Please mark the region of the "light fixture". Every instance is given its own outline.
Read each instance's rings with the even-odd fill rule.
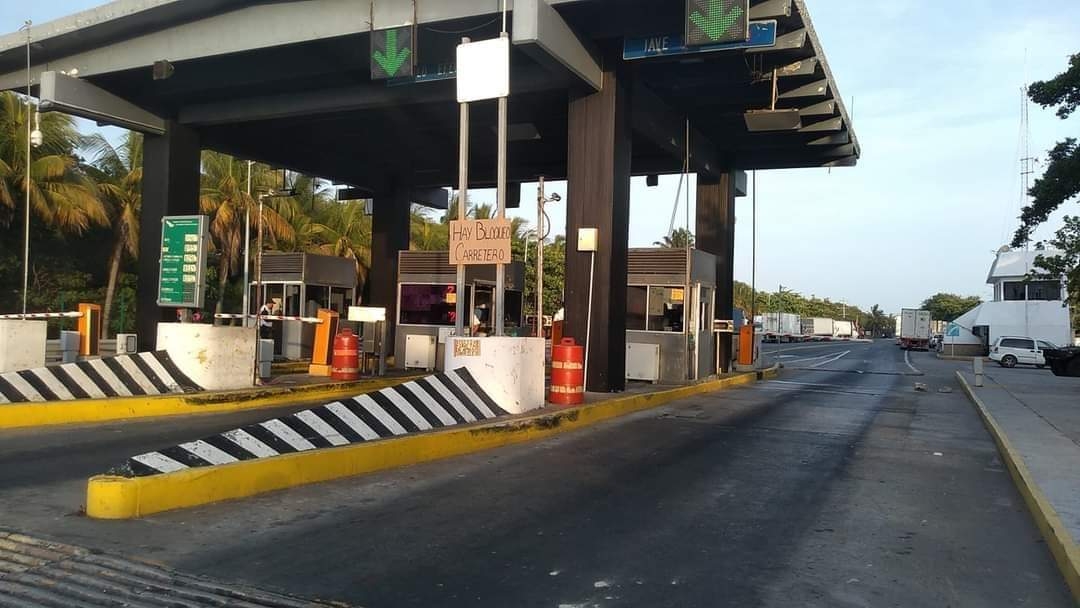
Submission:
[[[42,145],[43,141],[43,135],[40,129],[40,112],[35,109],[34,121],[35,125],[33,130],[30,135],[30,142],[33,147],[38,147]]]
[[[153,63],[153,69],[152,74],[153,80],[164,80],[170,78],[173,74],[175,69],[173,64],[167,60],[158,60]]]
[[[778,97],[777,78],[777,70],[773,69],[771,78],[772,84],[770,109],[749,110],[744,113],[744,119],[748,132],[787,131],[798,130],[801,126],[801,112],[797,109],[777,109],[776,105]]]

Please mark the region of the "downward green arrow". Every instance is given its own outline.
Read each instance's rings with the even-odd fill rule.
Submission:
[[[709,0],[708,15],[702,15],[700,11],[693,11],[690,16],[691,21],[709,38],[713,41],[719,41],[727,31],[737,24],[739,19],[743,14],[743,9],[737,5],[729,10],[724,9],[723,0]]]
[[[409,58],[412,50],[408,48],[398,49],[397,30],[392,29],[387,31],[386,36],[386,52],[376,50],[373,54],[373,58],[386,73],[389,77],[394,77]]]

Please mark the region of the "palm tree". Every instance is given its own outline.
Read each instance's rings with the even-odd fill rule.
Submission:
[[[410,214],[410,249],[414,250],[433,251],[446,250],[449,245],[449,238],[448,225],[441,222],[434,221],[427,210],[417,205],[413,205]]]
[[[81,146],[82,140],[71,117],[60,113],[51,112],[40,115],[40,129],[43,135],[43,145],[31,150],[31,161],[28,181],[26,152],[27,148],[26,131],[27,123],[34,119],[22,98],[11,92],[2,92],[0,96],[0,209],[6,208],[6,217],[0,215],[0,223],[9,224],[29,189],[31,209],[50,227],[67,234],[81,234],[94,225],[104,225],[109,221],[104,206],[93,182],[82,172],[73,152]]]
[[[202,155],[202,188],[199,203],[201,213],[209,216],[209,229],[214,247],[219,256],[219,293],[224,294],[230,277],[238,272],[243,253],[245,218],[250,210],[251,231],[258,230],[258,205],[254,197],[247,194],[246,186],[248,163],[218,152],[204,151]],[[263,229],[269,243],[296,238],[293,226],[279,214],[274,205],[264,204],[263,217]],[[251,165],[251,178],[253,192],[269,190],[279,185],[279,175],[264,165],[256,163]],[[223,312],[224,297],[219,297],[216,307],[217,314]]]
[[[322,224],[327,228],[323,236],[323,243],[313,250],[322,254],[348,258],[354,260],[358,285],[366,284],[371,265],[371,245],[372,229],[371,218],[366,212],[366,206],[363,201],[345,201],[325,207],[321,214]]]
[[[108,277],[102,321],[102,337],[108,337],[111,313],[121,264],[125,253],[133,259],[137,258],[139,253],[139,220],[141,208],[142,180],[143,171],[142,164],[143,136],[135,132],[127,132],[121,140],[119,147],[115,147],[99,134],[88,137],[85,147],[96,156],[91,167],[99,174],[95,175],[102,200],[107,203],[107,212],[113,228],[113,247],[108,262]]]
[[[694,246],[694,235],[687,229],[683,228],[679,228],[674,230],[671,234],[667,235],[661,240],[654,242],[654,246],[666,248],[675,248],[684,249]]]

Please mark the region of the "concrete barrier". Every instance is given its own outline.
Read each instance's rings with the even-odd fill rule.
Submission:
[[[139,477],[169,473],[186,469],[226,464],[324,448],[337,447],[493,419],[508,413],[498,407],[464,368],[385,388],[376,392],[342,399],[325,405],[224,432],[197,440],[137,455],[129,459],[118,471],[122,476]]]
[[[0,405],[37,402],[71,401],[81,399],[100,399],[177,394],[202,390],[173,364],[166,352],[153,352],[93,359],[16,371],[0,373]],[[1,415],[7,410],[0,410]]]
[[[501,408],[513,414],[518,414],[541,408],[545,405],[545,359],[546,341],[542,338],[489,337],[481,338],[449,337],[446,344],[445,369],[466,368]]]
[[[40,367],[45,365],[47,323],[43,321],[27,320],[0,319],[0,372],[6,372],[22,370]]]
[[[158,325],[157,349],[167,351],[174,362],[190,379],[207,391],[230,390],[252,387],[254,381],[258,336],[256,328],[215,326],[198,323],[162,323]]]

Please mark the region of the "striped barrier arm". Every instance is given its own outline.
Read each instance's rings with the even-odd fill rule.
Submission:
[[[201,391],[199,387],[178,368],[165,351],[157,351],[93,359],[0,374],[0,409],[4,404],[136,396],[172,394]]]
[[[133,456],[122,466],[109,473],[129,477],[139,477],[318,449],[342,446],[492,419],[509,414],[497,405],[465,368],[437,374],[371,393],[343,400],[159,450]]]
[[[71,318],[81,318],[84,314],[80,312],[62,312],[60,313],[36,313],[14,314],[6,314],[0,315],[0,320],[22,320],[26,319],[33,320]]]
[[[218,313],[214,315],[216,319],[243,319],[248,318],[272,321],[298,321],[311,324],[319,324],[324,323],[322,319],[315,317],[293,316],[271,315],[246,315],[235,313]]]

